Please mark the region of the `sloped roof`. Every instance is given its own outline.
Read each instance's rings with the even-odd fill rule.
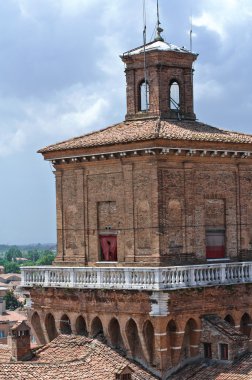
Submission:
[[[252,144],[252,135],[219,129],[203,123],[195,121],[183,121],[161,120],[157,119],[150,119],[126,121],[114,125],[107,128],[51,145],[39,150],[40,153],[85,148],[128,143],[160,139],[171,140],[203,141],[208,142],[242,143]]]
[[[233,364],[227,363],[223,364],[223,363],[212,362],[207,363],[199,362],[194,364],[190,364],[179,371],[169,377],[169,380],[203,380],[201,379],[208,380],[252,380],[252,354],[250,353],[245,355],[234,363]]]
[[[10,361],[12,356],[10,347],[9,346],[4,344],[0,344],[0,363],[6,363]]]
[[[26,379],[44,380],[49,379],[66,380],[74,380],[79,379],[88,380],[92,379],[97,380],[114,380],[116,374],[128,366],[132,371],[132,380],[153,380],[157,378],[146,371],[139,366],[127,359],[98,340],[79,336],[67,335],[61,335],[41,349],[37,351],[35,358],[29,362],[21,362],[0,364],[0,380],[21,380]]]
[[[27,316],[23,313],[19,312],[18,310],[14,311],[6,310],[6,312],[4,314],[0,315],[0,324],[3,323],[7,323],[12,322],[12,323],[20,321],[25,321],[27,320]]]
[[[143,45],[139,47],[133,49],[124,53],[123,56],[130,55],[134,55],[144,53],[144,49],[146,53],[147,52],[156,50],[163,51],[172,51],[186,53],[188,53],[195,54],[191,52],[184,47],[178,47],[175,45],[165,42],[166,41],[156,40],[158,41],[153,41],[151,42],[146,44],[145,46]]]
[[[203,320],[207,321],[209,323],[213,326],[222,334],[234,341],[239,341],[248,340],[248,337],[243,334],[239,331],[237,330],[227,322],[216,315],[208,315],[203,317]]]

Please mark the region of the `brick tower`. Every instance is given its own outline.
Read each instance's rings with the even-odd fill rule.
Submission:
[[[125,53],[121,57],[126,66],[127,96],[127,113],[125,121],[101,130],[41,149],[44,158],[54,165],[56,178],[57,228],[58,251],[53,267],[22,268],[22,286],[30,290],[33,306],[29,316],[37,341],[44,343],[54,338],[59,332],[100,336],[112,346],[124,351],[126,355],[141,363],[163,379],[180,366],[201,357],[231,360],[249,347],[251,338],[252,242],[252,136],[226,131],[196,121],[193,106],[193,94],[192,67],[196,54],[163,41],[159,28],[157,37],[153,42]],[[242,343],[237,353],[233,337]],[[206,333],[201,326],[206,326]]]

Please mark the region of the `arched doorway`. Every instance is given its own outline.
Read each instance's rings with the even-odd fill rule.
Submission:
[[[72,333],[71,324],[69,317],[65,314],[61,317],[60,324],[60,330],[62,334],[65,334],[70,335]]]
[[[56,338],[58,334],[55,323],[55,319],[53,315],[50,313],[46,315],[45,320],[45,325],[47,333],[49,340],[50,341],[51,341]]]
[[[31,324],[35,334],[38,341],[38,344],[42,344],[42,345],[46,343],[46,342],[43,331],[40,318],[38,313],[36,311],[32,316],[31,320]]]
[[[76,322],[76,331],[77,335],[87,336],[88,335],[87,330],[85,319],[84,319],[81,315],[77,317]]]

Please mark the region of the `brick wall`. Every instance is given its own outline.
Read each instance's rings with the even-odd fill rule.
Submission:
[[[232,286],[218,286],[206,288],[177,290],[168,292],[168,314],[164,316],[150,316],[152,301],[151,302],[152,293],[145,291],[131,291],[72,289],[34,288],[30,289],[33,302],[32,315],[36,311],[40,317],[40,322],[30,316],[33,329],[35,328],[35,336],[43,336],[48,340],[48,332],[53,323],[46,317],[50,314],[55,321],[56,329],[60,332],[60,322],[66,314],[71,324],[71,329],[74,334],[77,330],[77,320],[81,315],[84,319],[88,333],[92,335],[94,320],[99,319],[106,339],[110,342],[114,339],[113,327],[116,319],[117,329],[117,334],[121,333],[122,345],[130,357],[130,337],[127,332],[129,321],[138,333],[141,356],[140,361],[144,360],[150,367],[154,366],[162,371],[175,366],[181,361],[193,357],[203,356],[201,342],[208,340],[204,334],[205,329],[202,325],[202,316],[206,314],[216,314],[223,319],[228,315],[232,316],[237,330],[241,329],[245,313],[252,316],[251,294],[252,286],[243,284]],[[149,340],[145,335],[145,331],[152,331],[154,342]],[[247,348],[241,345],[236,354]],[[247,326],[247,332],[251,335],[251,327]],[[151,361],[148,356],[151,351],[153,356]],[[220,337],[216,336],[216,344]],[[225,339],[220,342],[226,343]]]
[[[209,227],[223,229],[225,234],[225,242],[226,256],[233,260],[249,259],[251,255],[252,235],[251,203],[249,199],[252,194],[252,165],[236,165],[233,160],[226,160],[225,164],[217,159],[194,158],[189,161],[182,157],[170,156],[166,158],[142,156],[123,160],[110,160],[103,162],[63,166],[56,171],[58,250],[56,262],[74,265],[96,264],[100,259],[98,234],[110,227],[117,236],[118,252],[118,261],[123,265],[177,265],[202,263],[206,261],[206,231]]]

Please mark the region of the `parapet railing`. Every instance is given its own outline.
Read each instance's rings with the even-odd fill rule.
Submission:
[[[21,270],[22,277],[21,286],[26,287],[37,287],[35,286],[62,288],[113,289],[127,289],[138,290],[142,289],[149,290],[163,290],[224,285],[252,282],[252,262],[241,262],[237,263],[224,263],[200,265],[193,265],[173,267],[79,267],[56,267],[52,266],[30,267],[22,267]]]

